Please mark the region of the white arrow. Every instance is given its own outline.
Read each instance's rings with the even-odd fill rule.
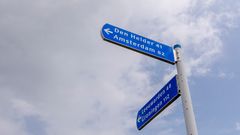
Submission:
[[[112,30],[111,32],[110,29],[111,28],[107,28],[103,30],[109,35],[110,33],[113,34]]]
[[[141,117],[138,117],[137,122],[139,123],[141,119]]]

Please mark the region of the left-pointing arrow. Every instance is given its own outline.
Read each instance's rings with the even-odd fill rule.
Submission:
[[[111,32],[110,29],[111,28],[107,28],[103,30],[106,32],[109,36],[109,34],[113,34],[112,30]]]
[[[140,122],[141,118],[142,117],[138,117],[137,120],[138,124]]]

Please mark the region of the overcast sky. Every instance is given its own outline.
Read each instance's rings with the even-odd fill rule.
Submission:
[[[100,30],[106,22],[149,38],[172,46],[177,43],[182,45],[188,78],[199,134],[204,135],[240,135],[240,71],[240,48],[239,44],[240,22],[240,1],[236,0],[134,0],[121,0],[117,1],[109,0],[41,0],[37,1],[29,0],[0,0],[0,135],[7,135],[145,135],[186,135],[182,106],[180,98],[165,110],[142,130],[138,132],[135,122],[138,110],[170,79],[176,74],[176,67],[163,62],[104,41],[100,35]]]

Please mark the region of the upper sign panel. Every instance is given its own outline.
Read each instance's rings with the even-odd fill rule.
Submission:
[[[109,24],[105,24],[102,28],[101,32],[103,39],[119,45],[144,54],[161,60],[167,62],[171,64],[175,64],[173,48],[169,46],[163,44],[152,40],[141,36],[139,35],[125,30]]]

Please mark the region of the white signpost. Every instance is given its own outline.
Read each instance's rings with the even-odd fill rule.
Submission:
[[[181,53],[181,46],[179,45],[175,45],[174,47],[176,54],[176,63],[177,71],[179,79],[179,85],[181,92],[182,102],[184,114],[186,126],[187,131],[187,135],[198,135],[197,127],[196,125],[195,116],[193,111],[192,102],[188,85],[187,80],[186,74],[185,73],[184,66]]]

